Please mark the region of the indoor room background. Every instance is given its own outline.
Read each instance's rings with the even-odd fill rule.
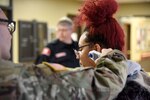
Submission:
[[[68,16],[68,17],[72,18],[76,15],[81,4],[82,0],[0,0],[0,7],[5,10],[7,14],[9,19],[16,21],[16,30],[14,34],[13,33],[12,48],[12,58],[13,62],[17,63],[18,62],[33,62],[37,55],[45,45],[47,42],[52,41],[55,37],[54,33],[56,29],[56,25],[59,19],[64,16]],[[117,14],[113,17],[116,17],[122,26],[126,34],[125,33],[126,38],[125,39],[126,43],[124,51],[128,58],[135,61],[140,62],[144,68],[148,71],[150,71],[150,68],[148,68],[150,64],[150,0],[118,0],[119,4],[119,10]],[[80,36],[82,32],[82,28],[78,28],[75,32],[76,32],[77,36]]]

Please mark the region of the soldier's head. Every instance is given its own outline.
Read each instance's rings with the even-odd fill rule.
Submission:
[[[2,59],[9,59],[10,58],[10,54],[11,42],[12,34],[15,30],[15,22],[8,20],[8,19],[5,14],[0,7],[0,55]]]
[[[106,49],[110,48],[114,49],[123,50],[124,44],[124,33],[121,27],[113,16],[113,14],[117,11],[118,5],[116,1],[114,0],[85,0],[84,4],[83,5],[79,10],[80,12],[78,16],[80,24],[81,23],[85,22],[86,27],[85,31],[82,35],[79,40],[79,47],[81,52],[80,57],[80,61],[81,63],[86,65],[87,63],[85,62],[90,62],[91,58],[90,60],[88,56],[89,51],[94,50],[101,52],[103,50],[101,49]],[[81,47],[83,48],[80,48]],[[92,61],[91,62],[92,64]]]
[[[71,19],[67,17],[64,17],[60,19],[57,25],[57,30],[56,35],[59,40],[63,42],[68,43],[70,40],[71,42],[71,35],[73,31],[73,23]]]

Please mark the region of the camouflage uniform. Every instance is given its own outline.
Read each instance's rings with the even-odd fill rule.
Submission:
[[[115,50],[111,52],[110,52],[106,55],[100,58],[99,59],[96,68],[88,67],[85,68],[81,67],[73,69],[66,68],[64,67],[60,69],[55,67],[54,67],[48,63],[44,63],[39,65],[34,66],[29,66],[29,67],[22,64],[14,64],[8,61],[6,61],[0,60],[0,100],[110,100],[114,99],[123,88],[125,84],[127,75],[127,72],[126,59],[120,51]]]

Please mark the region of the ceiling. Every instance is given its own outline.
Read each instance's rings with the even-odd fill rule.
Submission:
[[[146,2],[150,2],[150,0],[116,0],[120,3],[137,3]]]
[[[115,0],[118,1],[120,3],[136,3],[149,2],[150,4],[150,0]],[[82,0],[75,0],[78,1],[84,1]]]

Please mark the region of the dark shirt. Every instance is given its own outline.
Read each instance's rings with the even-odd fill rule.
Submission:
[[[79,61],[80,60],[76,59],[76,56],[73,49],[78,49],[78,43],[74,41],[73,40],[72,44],[67,44],[62,42],[57,39],[58,40],[55,40],[47,45],[43,50],[44,54],[43,52],[40,56],[38,56],[35,62],[35,64],[38,64],[43,62],[44,61],[52,63],[58,63],[64,65],[64,66],[72,68],[79,67]],[[45,53],[44,51],[45,48]]]

